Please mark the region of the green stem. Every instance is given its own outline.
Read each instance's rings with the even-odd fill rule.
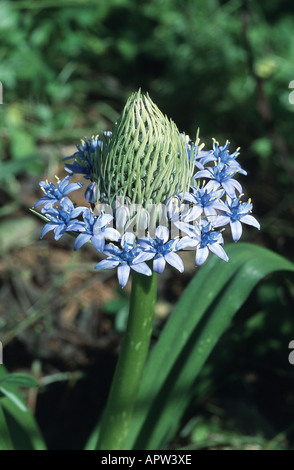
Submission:
[[[111,388],[110,393],[104,414],[101,426],[97,449],[102,450],[123,450],[129,427],[133,409],[140,385],[143,370],[147,357],[152,330],[157,288],[157,274],[153,273],[150,277],[132,271],[132,287],[130,309],[126,332],[122,345]]]

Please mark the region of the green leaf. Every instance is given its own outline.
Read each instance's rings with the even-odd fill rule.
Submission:
[[[262,247],[241,243],[225,247],[230,259],[227,264],[213,256],[196,274],[185,291],[165,327],[158,342],[152,351],[146,365],[127,443],[125,449],[159,449],[164,447],[177,430],[180,421],[195,393],[194,382],[215,345],[230,323],[234,315],[245,301],[256,284],[265,276],[276,271],[286,270],[294,272],[294,265],[284,258]]]
[[[29,411],[28,410],[21,397],[20,399],[16,390],[8,386],[29,388],[38,386],[38,382],[32,377],[26,374],[20,373],[11,373],[6,376],[0,380],[0,391],[3,395],[7,397],[20,409],[25,412]]]
[[[0,388],[4,383],[4,385],[9,384],[19,387],[29,388],[38,386],[38,383],[35,378],[29,375],[22,373],[12,373],[0,380]]]
[[[13,445],[11,439],[9,430],[6,421],[6,419],[4,411],[1,406],[1,401],[0,404],[0,450],[13,450]]]
[[[15,388],[16,386],[27,387],[36,386],[35,380],[25,374],[8,374],[4,366],[0,365],[0,385],[1,389],[0,400],[1,409],[5,417],[5,421],[0,415],[0,436],[7,435],[7,428],[9,433],[13,448],[16,450],[45,450],[46,447],[33,415],[26,405],[20,392]],[[7,446],[9,441],[3,442],[0,437],[0,449],[2,449],[1,445]],[[9,375],[14,377],[9,380]],[[9,447],[2,447],[4,449]]]
[[[27,412],[27,408],[23,402],[23,400],[18,397],[15,390],[12,390],[12,391],[6,388],[5,386],[1,385],[0,386],[0,393],[4,396],[8,398],[12,401],[15,406],[24,412]],[[1,399],[1,395],[0,397]]]

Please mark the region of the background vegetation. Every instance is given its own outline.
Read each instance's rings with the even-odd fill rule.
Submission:
[[[28,399],[50,448],[80,448],[85,444],[104,404],[126,318],[129,290],[119,291],[114,273],[95,274],[92,268],[98,256],[88,247],[73,256],[71,238],[66,236],[57,244],[49,235],[42,243],[38,240],[42,224],[27,211],[39,197],[38,180],[62,175],[61,157],[71,154],[79,139],[111,128],[129,94],[141,87],[176,124],[193,138],[199,126],[201,139],[208,149],[213,136],[223,143],[229,138],[232,150],[241,146],[240,164],[248,170],[248,178],[243,180],[247,196],[251,196],[263,230],[245,229],[243,240],[267,247],[293,261],[294,211],[294,137],[293,128],[294,106],[289,99],[289,84],[294,78],[293,2],[287,0],[260,2],[241,0],[163,0],[37,1],[24,0],[0,2],[0,80],[3,85],[3,103],[0,107],[0,337],[4,345],[4,362],[9,370],[30,371],[41,383],[38,394],[30,389]],[[294,368],[288,362],[288,344],[294,337],[293,299],[294,284],[274,275],[257,287],[212,355],[197,385],[194,402],[171,446],[250,448],[293,448]],[[179,277],[172,269],[161,276],[154,342],[176,301],[194,273],[193,259],[185,253],[186,272]],[[80,427],[81,415],[85,420],[85,427]]]

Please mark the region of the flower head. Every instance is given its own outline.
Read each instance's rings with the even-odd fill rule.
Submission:
[[[148,95],[143,95],[140,91],[130,96],[120,118],[112,129],[112,138],[104,158],[101,162],[100,171],[102,175],[101,182],[111,206],[117,197],[128,198],[132,204],[139,204],[146,208],[150,204],[157,204],[164,203],[172,196],[187,188],[190,180],[190,166],[186,156],[184,143],[175,124],[162,114],[158,107],[151,100]]]
[[[80,231],[84,230],[82,222],[76,219],[80,215],[83,213],[86,208],[82,207],[74,208],[73,203],[69,200],[61,200],[61,207],[44,207],[41,211],[49,221],[44,227],[41,234],[41,238],[43,238],[45,234],[52,230],[54,231],[54,236],[55,240],[59,240],[65,231]]]
[[[228,165],[224,163],[218,162],[218,163],[214,161],[215,165],[199,171],[195,174],[194,178],[197,179],[202,178],[206,178],[210,179],[221,186],[230,197],[235,197],[236,190],[240,193],[242,192],[242,188],[241,184],[237,181],[233,179],[237,172],[243,173],[243,170],[239,169],[234,166]]]
[[[57,185],[44,181],[39,183],[44,194],[34,207],[43,206],[41,211],[47,222],[42,231],[41,238],[52,229],[57,241],[66,231],[75,233],[74,250],[79,249],[88,242],[107,257],[95,265],[95,269],[106,269],[117,268],[118,283],[124,288],[128,280],[131,270],[150,276],[152,272],[149,266],[157,273],[162,273],[168,263],[182,273],[185,267],[178,251],[189,249],[195,251],[195,263],[197,267],[205,263],[210,251],[223,260],[229,261],[223,246],[224,241],[221,227],[230,224],[233,240],[237,241],[242,235],[242,222],[260,229],[258,221],[251,215],[252,207],[251,201],[241,202],[242,185],[234,179],[237,174],[247,175],[237,161],[239,149],[230,154],[228,141],[222,146],[214,140],[212,149],[205,152],[197,134],[194,144],[186,134],[181,134],[174,123],[164,116],[148,95],[144,95],[139,91],[130,97],[120,117],[110,132],[106,132],[91,138],[82,140],[75,153],[66,159],[65,168],[70,174],[61,181],[57,178]],[[80,174],[90,181],[84,194],[88,207],[76,207],[68,196],[71,192],[80,188],[83,183],[69,183],[72,174]]]
[[[260,229],[260,225],[256,218],[251,215],[252,209],[252,204],[250,200],[246,203],[247,202],[241,202],[241,197],[231,198],[227,197],[225,203],[222,202],[222,207],[220,211],[220,214],[217,218],[216,222],[218,226],[224,226],[229,223],[231,230],[233,239],[236,243],[241,237],[242,233],[242,223],[248,224]]]
[[[45,195],[36,203],[34,207],[37,207],[44,204],[44,207],[49,207],[59,202],[63,199],[70,193],[82,187],[84,185],[81,183],[69,183],[71,176],[66,176],[62,181],[56,176],[57,182],[57,188],[52,182],[51,184],[48,180],[39,182],[39,185]],[[70,200],[67,198],[68,202]]]
[[[81,232],[75,240],[74,249],[77,250],[86,243],[90,241],[95,247],[99,252],[103,252],[105,245],[105,239],[114,241],[118,241],[120,238],[120,233],[112,227],[108,227],[108,224],[113,220],[113,216],[109,214],[101,214],[96,218],[90,209],[86,209],[83,214],[83,226]]]
[[[193,226],[183,222],[178,222],[178,227],[184,232],[189,235],[178,242],[178,249],[187,247],[188,246],[196,246],[196,253],[195,262],[196,266],[202,265],[206,260],[210,251],[212,252],[225,261],[228,261],[228,257],[221,245],[225,242],[220,231],[215,231],[213,226],[208,220],[202,219]]]
[[[71,174],[83,174],[85,179],[90,179],[96,183],[99,177],[98,170],[103,153],[107,148],[109,142],[111,138],[111,132],[104,132],[102,136],[97,135],[93,136],[89,141],[86,137],[83,141],[82,139],[80,146],[77,146],[77,152],[70,156],[63,159],[64,160],[74,159],[74,163],[67,163],[64,168]]]
[[[193,204],[193,208],[190,212],[185,219],[186,222],[197,219],[199,217],[203,214],[210,218],[217,215],[217,210],[221,209],[219,203],[220,199],[224,193],[224,189],[215,189],[215,184],[211,182],[201,187],[191,187],[192,191],[191,193],[186,193],[184,199],[190,202]]]
[[[148,237],[141,238],[137,242],[138,246],[143,249],[144,252],[152,254],[154,258],[153,263],[153,270],[158,273],[163,273],[166,263],[166,262],[174,267],[181,272],[184,272],[184,267],[183,262],[179,255],[175,253],[176,250],[177,240],[169,240],[169,232],[168,228],[163,226],[159,226],[156,230],[156,234],[155,239]]]
[[[135,234],[127,232],[123,237],[121,243],[121,247],[110,244],[106,245],[104,252],[107,256],[107,258],[99,262],[95,267],[95,269],[108,269],[117,268],[117,274],[119,283],[121,287],[125,286],[128,280],[131,269],[151,277],[152,272],[145,262],[153,257],[153,254],[141,251],[140,247],[134,245],[135,239]]]
[[[213,140],[213,149],[209,151],[204,154],[204,151],[200,157],[200,164],[204,166],[210,162],[216,162],[231,166],[231,168],[235,167],[236,169],[240,170],[241,168],[240,164],[236,160],[239,154],[239,148],[231,154],[229,152],[229,147],[230,143],[227,139],[225,146],[221,146],[214,138]],[[246,174],[245,170],[243,170],[243,174]]]

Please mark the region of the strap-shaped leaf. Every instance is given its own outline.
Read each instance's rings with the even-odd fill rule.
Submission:
[[[34,379],[24,374],[8,374],[4,366],[0,365],[0,378],[2,387],[0,394],[0,405],[1,409],[0,424],[0,435],[6,436],[5,440],[0,441],[0,450],[8,450],[12,447],[16,450],[45,450],[46,447],[33,415],[26,405],[21,395],[15,386],[28,387],[37,385]],[[1,420],[1,416],[6,418]]]
[[[241,243],[225,247],[231,261],[225,263],[214,256],[196,273],[173,312],[152,352],[146,365],[127,443],[125,449],[158,449],[163,448],[176,431],[178,425],[194,394],[193,385],[201,369],[218,340],[230,324],[232,318],[244,302],[256,284],[265,276],[276,271],[294,271],[294,265],[284,258],[262,247]]]
[[[12,385],[18,387],[23,387],[27,388],[34,387],[38,386],[38,383],[35,378],[29,375],[22,373],[13,373],[6,375],[4,378],[0,379],[0,388],[4,385]]]
[[[13,450],[13,447],[11,439],[9,430],[7,425],[6,420],[5,414],[1,406],[1,400],[0,403],[0,450]]]

